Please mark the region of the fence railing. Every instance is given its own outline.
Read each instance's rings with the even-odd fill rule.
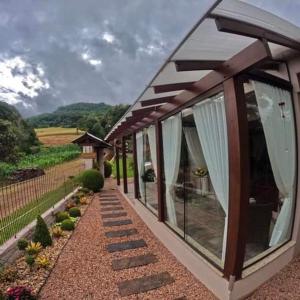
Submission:
[[[0,245],[13,236],[22,229],[36,218],[38,214],[42,214],[75,189],[77,184],[74,179],[84,168],[83,160],[76,160],[53,167],[47,170],[44,175],[28,180],[8,185],[0,185]]]

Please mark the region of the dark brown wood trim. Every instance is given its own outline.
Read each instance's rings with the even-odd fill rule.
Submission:
[[[123,190],[126,195],[128,192],[127,175],[127,167],[126,160],[127,162],[126,155],[126,138],[124,135],[122,138],[122,160],[123,178]]]
[[[134,132],[132,135],[133,154],[134,174],[134,195],[135,199],[138,199],[139,197],[139,178],[138,174],[137,159],[136,137],[136,133]]]
[[[161,104],[169,102],[171,102],[174,97],[175,96],[166,96],[164,97],[163,97],[151,99],[144,100],[140,101],[142,107],[146,107],[148,106]]]
[[[223,85],[224,89],[225,103],[227,122],[228,141],[229,169],[229,192],[228,225],[226,255],[224,269],[224,276],[228,279],[233,275],[236,280],[240,278],[242,273],[245,251],[247,228],[247,222],[249,199],[249,168],[248,145],[248,127],[246,105],[242,81],[236,78],[232,78],[225,81]]]
[[[238,20],[231,19],[229,18],[211,15],[211,16],[215,18],[216,25],[219,31],[242,35],[254,38],[263,38],[271,42],[288,47],[293,49],[300,50],[300,43],[297,41],[278,33],[261,27]]]
[[[187,71],[206,70],[214,70],[221,65],[221,64],[225,62],[221,60],[176,60],[175,63],[176,71],[180,72],[183,71]]]
[[[163,154],[162,133],[162,129],[161,124],[162,123],[157,120],[155,123],[156,141],[157,162],[157,188],[158,194],[157,192],[158,204],[158,221],[163,222],[164,222],[165,218],[164,209],[164,190],[163,169]]]
[[[115,154],[116,164],[116,170],[117,184],[119,187],[120,183],[120,170],[119,155],[119,147],[116,145],[115,146],[115,152],[116,156]],[[116,144],[116,141],[115,143]]]
[[[167,92],[183,90],[191,88],[195,81],[191,81],[193,82],[187,82],[173,83],[161,85],[154,85],[153,88],[155,93],[163,93]]]

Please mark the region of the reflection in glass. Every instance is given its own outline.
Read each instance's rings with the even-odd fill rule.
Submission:
[[[296,166],[295,141],[295,133],[292,102],[290,92],[274,86],[256,81],[251,81],[244,85],[246,94],[249,135],[250,183],[249,219],[245,261],[249,264],[268,252],[286,241],[290,238],[292,226],[294,206],[294,186]]]
[[[136,138],[137,158],[137,167],[138,173],[139,193],[140,199],[144,204],[145,202],[145,185],[143,180],[144,172],[144,138],[143,131],[141,131],[136,134]]]

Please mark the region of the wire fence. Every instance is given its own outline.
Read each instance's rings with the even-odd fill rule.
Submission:
[[[0,185],[0,245],[10,238],[16,235],[23,228],[34,220],[38,215],[43,213],[54,205],[77,187],[77,182],[75,179],[85,167],[81,159],[53,167],[47,170],[44,175],[27,180],[8,185],[4,184]]]

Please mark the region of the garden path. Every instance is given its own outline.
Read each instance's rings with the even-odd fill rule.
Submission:
[[[182,299],[216,299],[210,291],[201,283],[184,267],[176,259],[156,238],[123,197],[115,188],[113,180],[107,180],[103,191],[94,199],[85,213],[68,243],[61,254],[52,272],[40,293],[41,299],[151,299],[177,300]]]

